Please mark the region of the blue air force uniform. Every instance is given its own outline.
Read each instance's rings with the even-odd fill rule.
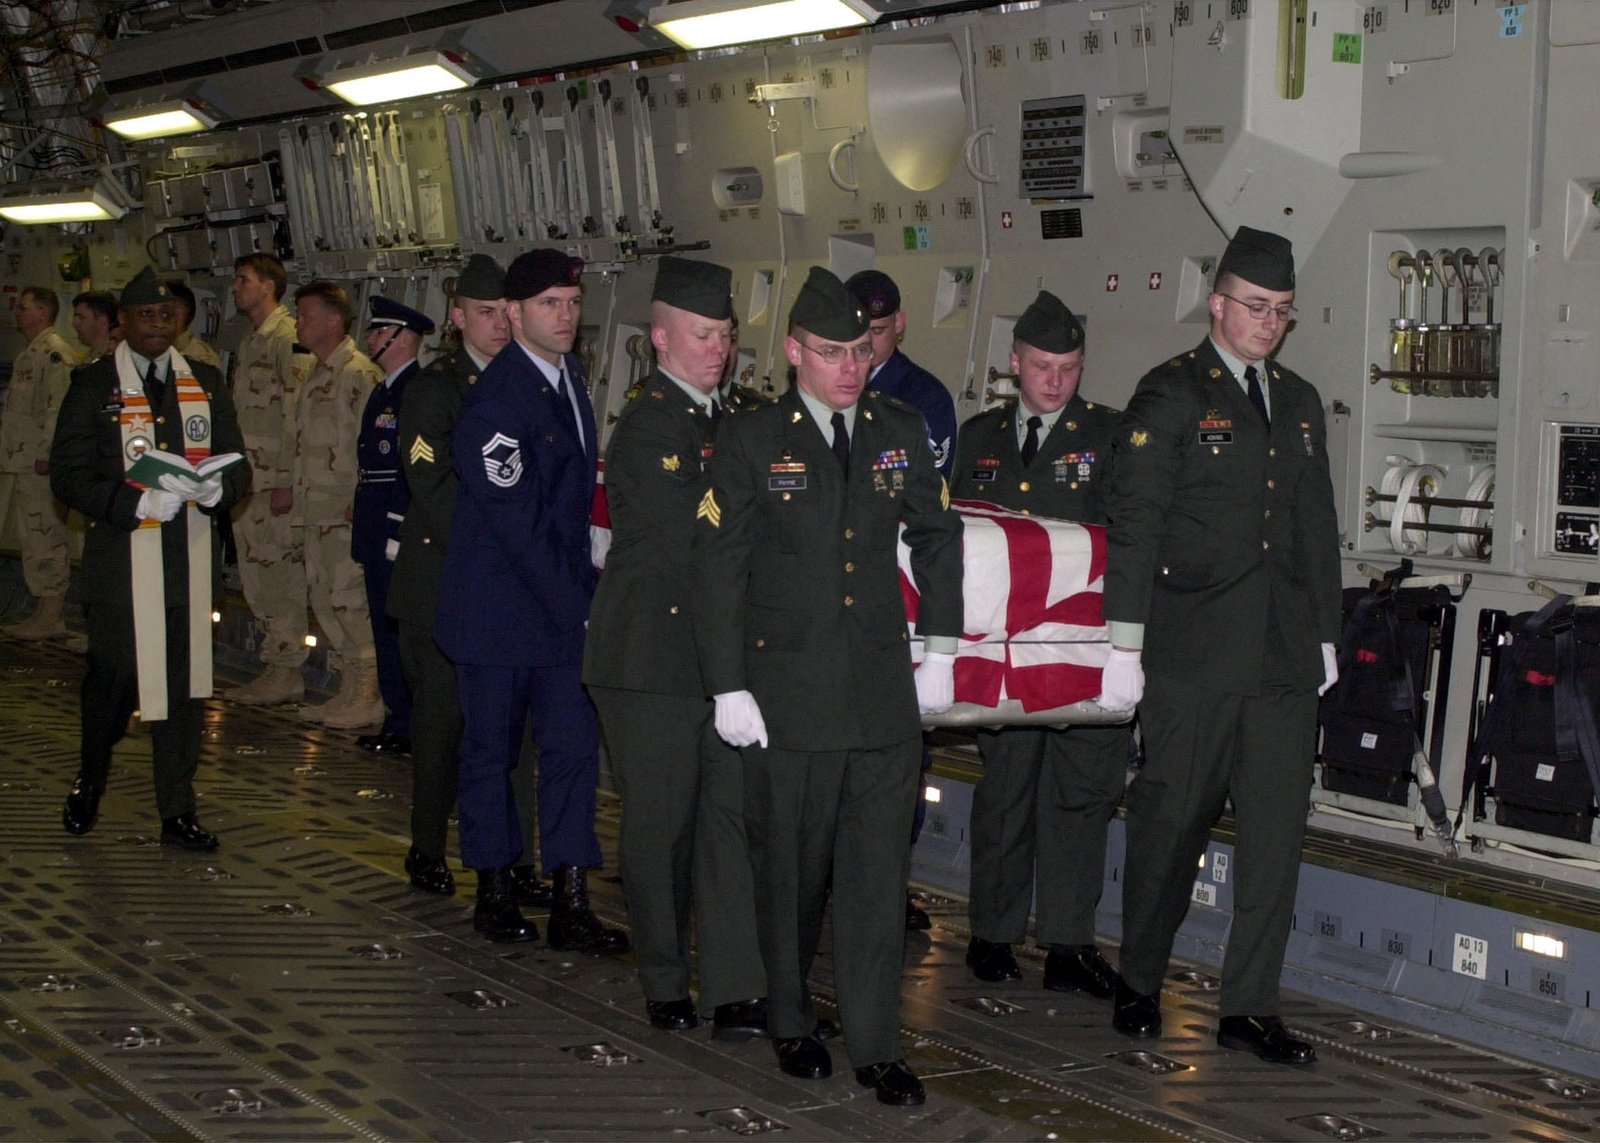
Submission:
[[[868,388],[885,396],[898,399],[922,413],[927,426],[930,445],[939,471],[948,481],[952,473],[957,425],[954,402],[951,393],[937,377],[912,361],[902,352],[897,349],[871,377]]]
[[[596,715],[580,681],[586,621],[597,578],[590,560],[589,526],[596,471],[595,420],[577,357],[562,358],[570,409],[529,351],[515,341],[494,358],[464,398],[452,441],[453,460],[460,482],[441,582],[434,632],[438,645],[457,667],[464,724],[459,760],[459,821],[463,863],[474,870],[506,869],[518,863],[523,845],[510,778],[530,711],[538,750],[538,800],[542,867],[597,867],[602,856],[593,825],[599,744]]]
[[[411,695],[401,667],[397,622],[387,615],[387,602],[400,530],[409,502],[399,449],[399,412],[407,384],[420,368],[414,359],[373,388],[362,413],[357,443],[359,473],[352,511],[351,556],[363,569],[376,653],[379,685],[386,712],[380,735],[389,738],[410,739]],[[372,325],[414,329],[420,333],[432,332],[434,322],[416,311],[380,296],[372,299]]]

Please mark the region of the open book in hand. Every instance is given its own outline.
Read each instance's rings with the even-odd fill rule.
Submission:
[[[200,481],[219,475],[244,459],[242,453],[232,452],[211,456],[193,465],[183,456],[149,448],[125,472],[126,479],[140,488],[160,488],[160,478],[165,475],[174,475]]]

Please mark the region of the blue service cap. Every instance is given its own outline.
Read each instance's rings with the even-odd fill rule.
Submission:
[[[398,326],[410,329],[421,335],[432,333],[435,328],[435,323],[423,313],[380,295],[372,297],[369,303],[371,315],[370,327]]]

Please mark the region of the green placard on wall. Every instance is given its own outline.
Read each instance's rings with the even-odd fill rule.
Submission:
[[[1358,33],[1335,33],[1333,38],[1332,61],[1338,63],[1360,64],[1362,59],[1362,36]]]

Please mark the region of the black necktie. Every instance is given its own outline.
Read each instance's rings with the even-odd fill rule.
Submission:
[[[577,431],[577,418],[568,389],[567,378],[563,367],[559,372],[557,380],[554,387],[561,409],[562,414],[570,425]]]
[[[843,412],[835,411],[832,417],[833,440],[832,448],[843,472],[848,473],[849,463],[850,443]]]
[[[144,381],[145,395],[152,409],[160,406],[164,392],[164,380],[158,376],[156,363],[152,359],[148,366]]]
[[[1264,423],[1270,427],[1270,420],[1264,395],[1255,366],[1251,365],[1246,368],[1245,375],[1247,386],[1248,397],[1259,413]]]
[[[1025,467],[1031,463],[1038,452],[1039,442],[1039,430],[1042,426],[1042,419],[1039,415],[1029,416],[1027,423],[1027,431],[1021,447],[1021,459]]]
[[[709,415],[712,422],[715,423],[719,421],[723,414],[721,403],[713,398],[709,407]]]

